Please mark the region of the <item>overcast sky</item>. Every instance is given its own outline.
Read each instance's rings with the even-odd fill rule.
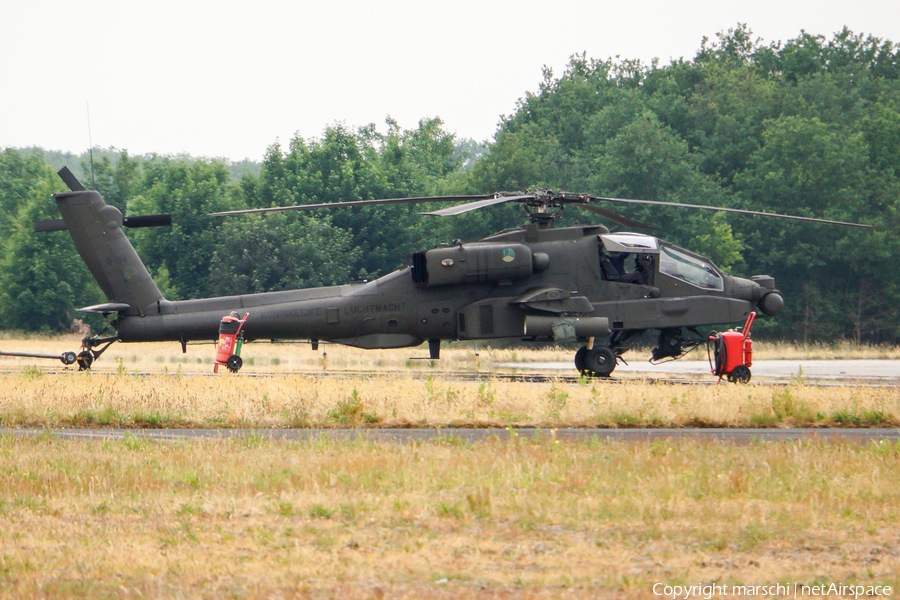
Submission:
[[[624,2],[552,0],[459,0],[441,3],[414,1],[189,0],[142,2],[87,0],[8,0],[0,4],[0,147],[32,146],[80,152],[88,147],[88,105],[94,146],[125,148],[133,154],[160,153],[261,160],[267,146],[278,140],[286,144],[296,132],[305,138],[319,137],[327,126],[339,120],[353,127],[375,122],[381,130],[388,114],[406,128],[414,128],[420,118],[438,116],[460,137],[491,140],[501,115],[514,112],[517,99],[538,88],[544,64],[561,74],[571,54],[586,52],[590,58],[692,59],[702,40],[745,22],[765,43],[797,37],[801,30],[830,37],[844,27],[894,41],[900,40],[900,3],[896,0],[656,0]]]

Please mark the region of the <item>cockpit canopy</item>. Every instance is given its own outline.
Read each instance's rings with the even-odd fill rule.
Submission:
[[[650,254],[659,254],[659,242],[657,238],[643,234],[631,233],[611,233],[599,235],[604,247],[607,252]]]
[[[716,291],[724,291],[724,280],[721,274],[711,261],[648,235],[633,233],[612,233],[599,235],[604,249],[607,253],[645,255],[658,255],[658,273],[678,279],[705,290]]]
[[[662,245],[659,264],[659,273],[680,279],[690,284],[705,290],[718,291],[724,291],[724,281],[722,276],[710,261],[688,253],[670,245]]]

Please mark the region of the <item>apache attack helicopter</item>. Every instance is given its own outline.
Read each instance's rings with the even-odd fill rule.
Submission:
[[[322,341],[369,349],[412,347],[428,341],[431,359],[439,358],[441,341],[518,338],[530,341],[585,342],[574,356],[575,369],[586,375],[604,377],[611,375],[619,359],[648,329],[660,331],[653,359],[679,358],[705,339],[695,328],[741,322],[754,311],[773,317],[783,308],[784,300],[771,276],[759,275],[746,279],[723,272],[705,257],[643,233],[612,233],[603,225],[551,228],[563,207],[577,206],[624,227],[646,229],[645,225],[595,204],[616,203],[692,208],[866,228],[873,226],[772,213],[658,201],[607,198],[546,190],[485,195],[369,200],[214,213],[210,216],[402,203],[466,202],[422,215],[449,216],[504,203],[523,205],[530,219],[523,228],[505,230],[475,242],[460,242],[414,253],[408,266],[372,281],[338,286],[181,301],[166,301],[121,228],[170,224],[169,214],[125,218],[117,208],[107,205],[97,191],[85,190],[65,167],[59,173],[72,191],[53,195],[63,219],[35,223],[38,231],[68,230],[79,253],[109,302],[80,309],[113,318],[103,333],[84,340],[82,353],[53,357],[86,370],[114,342],[180,341],[184,352],[189,341],[215,341],[226,316],[234,321],[243,313],[242,334],[246,340],[309,340],[315,350]],[[225,364],[233,373],[241,368],[241,356],[233,355]]]

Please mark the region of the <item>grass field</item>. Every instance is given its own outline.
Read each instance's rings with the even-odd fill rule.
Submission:
[[[176,344],[113,345],[90,374],[70,370],[45,374],[32,359],[3,359],[13,370],[0,376],[0,426],[53,427],[98,426],[137,427],[486,427],[663,427],[900,426],[900,392],[899,388],[821,387],[797,380],[787,387],[656,385],[636,379],[625,385],[593,380],[539,384],[495,381],[464,381],[458,373],[489,372],[493,362],[569,360],[569,350],[500,350],[459,347],[446,350],[441,361],[409,359],[423,349],[368,351],[336,346],[326,346],[327,361],[306,346],[260,344],[251,346],[245,372],[263,373],[265,377],[235,377],[223,372],[217,377],[192,377],[185,373],[211,371],[212,345],[190,346],[184,355]],[[74,343],[60,338],[43,340],[6,340],[0,348],[59,354]],[[348,373],[340,378],[319,377],[325,371]],[[892,351],[872,348],[859,354],[868,356]],[[781,348],[783,354],[797,354],[797,349]]]
[[[652,385],[640,382],[621,385],[599,382],[533,384],[501,382],[471,383],[447,380],[376,377],[365,379],[320,379],[295,375],[258,379],[78,374],[54,375],[0,374],[0,426],[51,427],[105,426],[124,427],[497,427],[517,426],[544,427],[683,427],[900,426],[900,388],[819,387],[800,383],[786,387],[692,386]]]
[[[654,584],[768,586],[778,584],[900,585],[900,444],[780,443],[740,446],[684,440],[647,443],[558,442],[553,427],[817,426],[899,426],[900,392],[897,388],[819,387],[798,379],[785,387],[651,385],[636,379],[623,386],[601,381],[522,383],[464,380],[445,371],[486,371],[492,362],[570,360],[570,350],[529,351],[449,348],[440,363],[409,359],[423,349],[374,352],[327,346],[327,364],[306,346],[258,345],[247,347],[263,377],[194,377],[186,372],[211,370],[212,346],[191,346],[184,356],[177,345],[115,345],[92,372],[44,372],[30,359],[4,359],[13,370],[0,376],[0,427],[405,427],[540,426],[543,436],[467,444],[451,437],[430,443],[276,442],[256,437],[186,442],[60,440],[45,433],[26,438],[0,435],[0,598],[656,598]],[[57,353],[78,347],[72,340],[2,340],[0,349]],[[318,377],[322,369],[378,372],[367,376]],[[868,349],[855,357],[872,358],[894,350]],[[843,350],[831,349],[833,357],[849,358]]]
[[[5,427],[250,427],[701,427],[823,427],[869,426],[892,427],[900,426],[900,387],[822,387],[797,380],[787,386],[695,385],[652,384],[638,380],[622,384],[589,380],[542,383],[461,380],[442,376],[440,371],[421,379],[399,374],[330,378],[299,374],[256,377],[164,375],[81,373],[71,371],[51,374],[29,370],[0,374],[0,426]]]
[[[828,584],[900,586],[900,444],[789,443],[741,447],[685,441],[646,444],[558,443],[549,434],[540,439],[467,444],[448,439],[438,443],[378,445],[322,440],[299,443],[277,443],[255,438],[220,441],[161,443],[131,438],[124,441],[62,441],[43,436],[32,439],[0,437],[0,598],[557,598],[648,598],[655,583],[694,585],[705,581],[731,585]]]

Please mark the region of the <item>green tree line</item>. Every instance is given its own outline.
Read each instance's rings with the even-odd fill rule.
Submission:
[[[678,60],[665,65],[574,57],[559,78],[548,70],[538,90],[520,101],[516,111],[503,120],[487,156],[473,166],[469,179],[472,189],[514,189],[538,184],[608,196],[705,204],[867,223],[881,227],[874,232],[753,217],[736,217],[674,209],[621,210],[624,214],[657,227],[655,234],[714,258],[719,265],[740,275],[771,274],[784,292],[787,308],[774,320],[759,323],[774,335],[807,341],[845,339],[896,344],[900,338],[900,82],[900,48],[894,43],[844,30],[830,39],[805,33],[785,43],[761,44],[744,25],[704,41],[693,60]]]
[[[421,217],[417,205],[289,212],[224,219],[205,217],[207,212],[297,204],[548,187],[597,195],[725,206],[875,224],[875,232],[681,209],[607,207],[657,227],[651,233],[712,258],[719,266],[738,275],[773,274],[788,303],[782,314],[760,327],[770,336],[807,341],[843,339],[896,344],[900,339],[900,49],[896,44],[845,30],[829,38],[804,33],[784,43],[763,44],[743,25],[703,42],[693,59],[665,64],[575,56],[559,77],[547,69],[537,90],[521,99],[514,113],[503,117],[493,142],[484,145],[456,138],[439,118],[425,119],[408,131],[389,118],[385,134],[374,125],[352,128],[337,123],[316,139],[293,138],[287,145],[271,144],[261,164],[230,165],[221,160],[153,156],[132,157],[125,151],[94,153],[93,183],[106,200],[130,215],[172,212],[174,226],[128,232],[167,298],[178,299],[328,285],[383,275],[404,263],[411,252],[458,238],[475,238],[524,221],[518,206],[504,206],[447,219]],[[0,278],[0,328],[62,330],[71,322],[75,308],[102,300],[64,232],[37,236],[30,230],[35,219],[57,217],[50,194],[62,188],[54,173],[59,161],[72,158],[29,149],[0,151],[0,225],[6,233]],[[563,222],[594,222],[597,217],[568,209]],[[90,165],[80,164],[82,182],[89,184]]]

